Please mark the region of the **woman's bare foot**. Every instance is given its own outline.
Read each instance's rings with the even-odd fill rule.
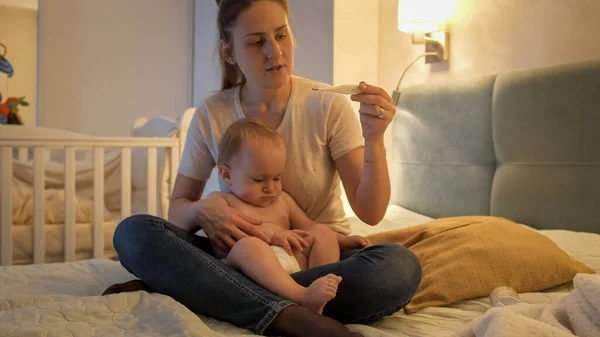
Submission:
[[[306,290],[304,294],[304,301],[300,304],[320,314],[322,314],[324,308],[327,303],[336,296],[338,285],[342,280],[342,278],[333,274],[329,274],[314,281]]]

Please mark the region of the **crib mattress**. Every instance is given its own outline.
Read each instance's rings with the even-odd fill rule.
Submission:
[[[33,225],[15,225],[13,228],[13,264],[18,265],[29,264],[33,263]],[[64,224],[57,224],[53,223],[44,225],[45,239],[45,263],[64,262]],[[93,227],[92,223],[79,223],[75,225],[75,242],[76,246],[75,259],[78,260],[91,259],[93,256]],[[112,239],[115,229],[119,222],[120,214],[111,214],[112,220],[102,222],[103,229],[104,247],[104,258],[112,258],[116,256],[113,246]]]
[[[134,278],[116,262],[104,259],[66,263],[20,266],[0,267],[0,336],[20,332],[36,332],[40,335],[67,334],[79,336],[120,335],[124,334],[165,336],[170,335],[199,336],[229,336],[252,335],[249,331],[235,327],[227,323],[194,314],[167,296],[143,292],[116,294],[104,297],[98,296],[110,284],[129,280]],[[401,311],[370,325],[348,325],[353,330],[362,332],[365,337],[378,336],[448,336],[460,329],[467,322],[482,315],[490,306],[486,297],[462,302],[446,307],[425,309],[415,314],[407,315]],[[565,231],[541,231],[570,255],[600,272],[600,235]],[[362,224],[355,218],[351,219],[355,234],[366,234],[423,223],[431,219],[398,207],[391,207],[380,227],[370,227]],[[542,292],[521,294],[522,301],[530,303],[555,303],[564,298],[571,288],[568,284]]]

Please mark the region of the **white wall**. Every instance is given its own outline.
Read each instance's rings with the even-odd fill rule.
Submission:
[[[425,65],[423,59],[410,69],[402,83],[402,87],[414,84],[421,84],[461,77],[477,76],[554,64],[574,62],[586,59],[600,57],[599,21],[600,1],[594,0],[529,0],[525,1],[469,0],[458,0],[457,14],[451,23],[451,49],[450,60],[447,65]],[[387,90],[393,90],[402,71],[415,57],[424,51],[424,45],[411,45],[410,36],[397,30],[397,0],[380,0],[380,20],[379,81]]]
[[[337,0],[334,7],[333,67],[333,85],[350,84],[357,84],[362,80],[376,85],[378,77],[379,27],[379,6],[378,1],[350,0]]]
[[[378,39],[379,31],[378,23],[379,19],[379,1],[353,0],[335,0],[334,5],[334,11],[333,20],[334,24],[333,35],[333,85],[357,84],[361,81],[376,85],[378,84],[378,63],[379,43]],[[341,187],[342,197],[346,211],[351,213],[351,208],[346,198],[345,190]],[[359,103],[352,102],[358,118]],[[391,138],[385,141],[391,146]]]
[[[290,12],[290,21],[296,40],[297,44],[295,52],[295,73],[300,76],[332,84],[334,80],[334,1],[312,0],[289,0]]]
[[[59,1],[41,1],[39,11],[40,16],[39,103],[39,126],[64,129],[96,135],[117,136],[127,135],[134,120],[142,116],[166,116],[177,117],[192,104],[192,33],[193,13],[192,0],[165,1],[159,0],[110,0],[96,1],[63,0]]]
[[[11,63],[14,72],[13,77],[9,78],[6,74],[0,73],[0,92],[3,96],[2,100],[3,102],[9,97],[13,96],[18,97],[25,96],[26,100],[30,105],[26,107],[19,107],[19,115],[25,125],[36,126],[36,120],[37,90],[36,86],[37,80],[36,76],[37,66],[37,12],[33,9],[22,7],[14,7],[15,3],[5,1],[0,3],[0,43],[3,43],[7,48],[6,58]],[[4,49],[0,49],[1,54]]]
[[[216,25],[217,11],[217,7],[215,1],[200,0],[195,1],[194,52],[193,106],[198,106],[203,99],[220,88],[220,74],[219,59],[217,49],[217,38],[218,34]]]

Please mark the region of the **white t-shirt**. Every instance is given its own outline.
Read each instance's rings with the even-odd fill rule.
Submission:
[[[328,225],[335,231],[345,234],[351,233],[348,220],[346,219],[341,196],[340,178],[334,163],[336,159],[358,147],[365,146],[358,115],[347,96],[329,92],[313,91],[312,87],[325,87],[329,85],[292,75],[292,88],[290,98],[282,120],[277,130],[283,137],[287,150],[286,170],[282,179],[283,189],[291,195],[310,218],[316,222]],[[198,107],[190,125],[178,172],[188,177],[204,181],[208,180],[217,160],[219,143],[227,127],[236,120],[245,117],[239,98],[240,86],[211,95]],[[226,191],[225,186],[220,182],[221,190]]]

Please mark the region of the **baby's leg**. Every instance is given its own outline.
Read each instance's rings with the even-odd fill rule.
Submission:
[[[325,225],[320,224],[316,224],[308,230],[313,241],[309,246],[305,248],[304,252],[308,259],[308,267],[311,268],[340,261],[340,251],[337,236],[335,232]]]
[[[252,237],[247,237],[238,241],[234,246],[227,257],[224,262],[240,270],[257,283],[279,296],[302,305],[321,314],[327,302],[335,297],[341,277],[331,274],[329,274],[316,280],[307,288],[296,283],[283,268],[277,259],[270,246],[260,239]]]

